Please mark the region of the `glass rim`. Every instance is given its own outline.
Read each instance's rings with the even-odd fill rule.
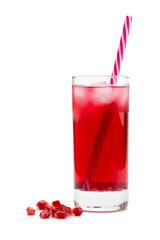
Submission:
[[[75,86],[93,86],[112,86],[129,86],[129,76],[123,75],[76,75],[72,77],[72,85]],[[114,78],[117,80],[113,83],[110,83],[110,79],[112,78]],[[105,84],[104,83],[104,82],[108,84],[107,85]]]

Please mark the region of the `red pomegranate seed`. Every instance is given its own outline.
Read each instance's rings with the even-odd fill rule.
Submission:
[[[106,187],[106,191],[114,191],[114,184],[112,183],[108,183]]]
[[[69,207],[67,207],[69,212],[69,215],[72,215],[72,209]]]
[[[83,209],[79,207],[73,209],[73,213],[75,216],[79,216],[83,213]]]
[[[61,210],[58,211],[54,214],[55,218],[63,219],[67,217],[67,213],[65,211]]]
[[[26,210],[28,215],[35,215],[35,209],[31,208],[33,207],[28,207]]]
[[[59,200],[55,200],[57,201],[54,201],[50,204],[54,207],[60,207],[61,204]]]
[[[52,207],[51,212],[51,216],[54,217],[55,217],[55,213],[60,210],[59,209],[59,208]]]
[[[52,206],[48,205],[47,205],[45,209],[49,211],[50,213],[53,208]]]
[[[41,218],[45,219],[50,217],[50,212],[47,210],[45,210],[41,212],[40,215]]]
[[[105,191],[106,189],[105,190],[105,185],[103,184],[95,184],[93,188],[94,191]]]
[[[45,210],[46,206],[49,205],[48,202],[47,202],[43,200],[39,201],[36,205],[37,206],[39,210]]]
[[[66,212],[67,215],[69,215],[69,211],[70,211],[68,207],[63,204],[61,204],[59,209]]]

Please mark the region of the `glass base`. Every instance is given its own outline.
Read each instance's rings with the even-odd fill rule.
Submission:
[[[74,192],[74,202],[76,207],[81,207],[84,211],[97,212],[105,212],[118,211],[126,209],[128,204],[128,190],[114,191],[106,191],[102,192],[98,191],[83,191],[75,189]]]

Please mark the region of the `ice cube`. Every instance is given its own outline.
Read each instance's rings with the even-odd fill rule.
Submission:
[[[89,100],[87,94],[87,90],[85,88],[81,87],[74,87],[73,95],[75,103],[76,102],[77,102],[82,105],[86,104]]]
[[[123,92],[122,96],[121,97],[121,104],[123,107],[127,107],[128,104],[129,92],[127,87]]]
[[[97,87],[92,89],[94,90],[92,90],[90,98],[92,103],[95,105],[107,104],[111,103],[112,99],[112,88],[108,86],[106,87]]]
[[[113,91],[113,102],[115,102],[120,112],[121,111],[127,111],[128,109],[128,103],[129,91],[127,87],[117,87],[119,88],[114,88]]]
[[[90,108],[89,107],[89,89],[88,89],[85,87],[74,87],[73,90],[73,120],[76,122],[80,122],[84,121],[84,119],[88,116]]]

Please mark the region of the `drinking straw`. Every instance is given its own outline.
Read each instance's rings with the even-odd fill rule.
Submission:
[[[112,76],[118,76],[120,72],[121,64],[123,59],[124,53],[126,47],[128,35],[129,35],[130,27],[132,21],[132,17],[126,16],[124,23],[122,32],[119,45],[117,52],[116,58],[114,64],[113,73],[112,71]],[[117,82],[116,79],[118,78],[111,78],[111,82],[109,83],[113,84]]]
[[[92,188],[93,180],[98,161],[103,144],[106,134],[114,113],[109,113],[109,115],[106,111],[103,115],[98,131],[94,144],[90,160],[88,166],[86,175],[83,188],[85,191],[89,191],[93,189]],[[126,16],[124,23],[122,32],[119,45],[117,52],[116,59],[115,59],[113,71],[111,76],[110,84],[117,84],[117,76],[119,75],[120,71],[121,64],[123,59],[124,53],[126,46],[132,20],[132,17]]]

